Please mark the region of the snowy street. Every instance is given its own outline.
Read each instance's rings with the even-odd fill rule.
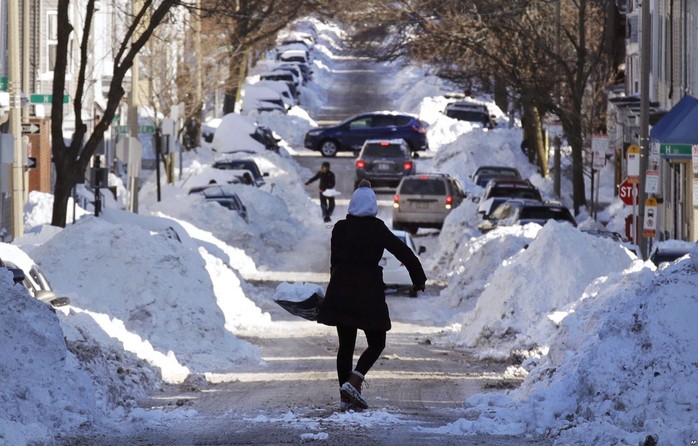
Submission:
[[[573,224],[554,221],[503,226],[482,234],[477,206],[484,189],[473,182],[472,173],[483,165],[514,166],[548,199],[571,207],[571,184],[563,178],[561,197],[554,196],[551,177],[542,177],[520,149],[521,127],[482,92],[471,99],[487,106],[497,124],[493,129],[447,117],[443,111],[456,87],[427,70],[398,61],[382,63],[348,56],[342,49],[345,31],[335,23],[306,18],[297,24],[318,33],[313,53],[314,79],[301,87],[301,102],[286,113],[232,114],[206,122],[216,132],[212,141],[184,154],[180,177],[163,187],[158,201],[155,172],[142,172],[138,214],[126,211],[127,194],[122,177],[109,174],[118,196],[109,198],[100,217],[76,205],[76,219],[62,228],[50,226],[53,196],[32,191],[25,209],[25,235],[11,244],[0,243],[0,257],[25,270],[39,267],[58,296],[70,298],[70,305],[55,308],[30,296],[6,269],[0,270],[0,445],[323,445],[636,446],[655,434],[661,445],[686,446],[698,441],[695,419],[698,390],[698,345],[695,341],[695,316],[698,312],[698,250],[693,243],[669,242],[688,253],[676,261],[659,265],[637,258],[632,244],[597,234],[602,231],[622,232],[629,209],[614,194],[614,162],[599,171],[600,202],[611,203],[595,219],[581,211]],[[446,216],[441,230],[421,228],[411,237],[427,250],[419,256],[427,277],[426,289],[413,299],[404,293],[386,296],[392,322],[383,354],[367,375],[362,394],[370,407],[363,411],[340,411],[336,363],[336,329],[291,315],[274,300],[327,287],[332,225],[346,216],[353,190],[354,156],[348,152],[329,159],[302,147],[305,132],[321,124],[337,122],[359,112],[390,109],[413,114],[426,123],[430,149],[415,161],[417,171],[447,174],[459,182],[468,196]],[[305,185],[325,160],[331,163],[340,193],[331,223],[322,221],[317,183]],[[231,172],[213,167],[215,162],[233,158],[253,160],[265,176],[260,187],[234,182]],[[189,190],[208,186],[234,193],[246,207],[244,215]],[[257,125],[270,127],[281,139],[279,151],[267,150],[250,136]],[[378,216],[391,228],[394,190],[377,189]],[[249,84],[259,81],[260,66],[250,69]],[[360,331],[354,361],[367,344]],[[569,166],[569,151],[564,150],[563,166]]]

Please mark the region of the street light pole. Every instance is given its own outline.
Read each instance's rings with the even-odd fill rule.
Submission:
[[[21,115],[20,61],[19,56],[20,51],[19,32],[19,9],[18,0],[9,0],[7,4],[8,18],[9,71],[8,78],[10,101],[9,121],[10,131],[13,137],[13,147],[12,188],[12,234],[14,239],[23,236],[23,227],[24,183],[23,179],[24,173],[24,157],[22,144]]]
[[[646,172],[648,168],[649,158],[649,108],[651,53],[651,33],[650,10],[650,0],[643,0],[641,10],[641,40],[640,55],[641,59],[640,112],[640,150],[639,195],[639,207],[637,223],[635,229],[635,239],[640,249],[643,259],[648,259],[648,241],[644,236],[642,227],[644,222],[645,202],[647,197],[645,192]]]

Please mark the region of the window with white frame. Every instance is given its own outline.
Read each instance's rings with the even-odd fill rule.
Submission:
[[[57,15],[57,11],[49,11],[47,14],[46,38],[47,46],[47,71],[53,71],[56,63],[56,57],[58,33]]]

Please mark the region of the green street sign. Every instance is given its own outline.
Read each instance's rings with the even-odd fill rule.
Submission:
[[[47,94],[30,94],[30,103],[35,104],[47,104],[52,103],[53,99],[53,95]],[[63,104],[68,104],[70,99],[68,95],[63,95]]]
[[[8,78],[7,76],[0,76],[0,91],[6,92],[9,91],[9,87]]]

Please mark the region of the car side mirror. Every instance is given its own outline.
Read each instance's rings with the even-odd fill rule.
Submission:
[[[422,246],[419,246],[418,249],[418,255],[420,255],[426,252],[427,251],[426,247]]]

